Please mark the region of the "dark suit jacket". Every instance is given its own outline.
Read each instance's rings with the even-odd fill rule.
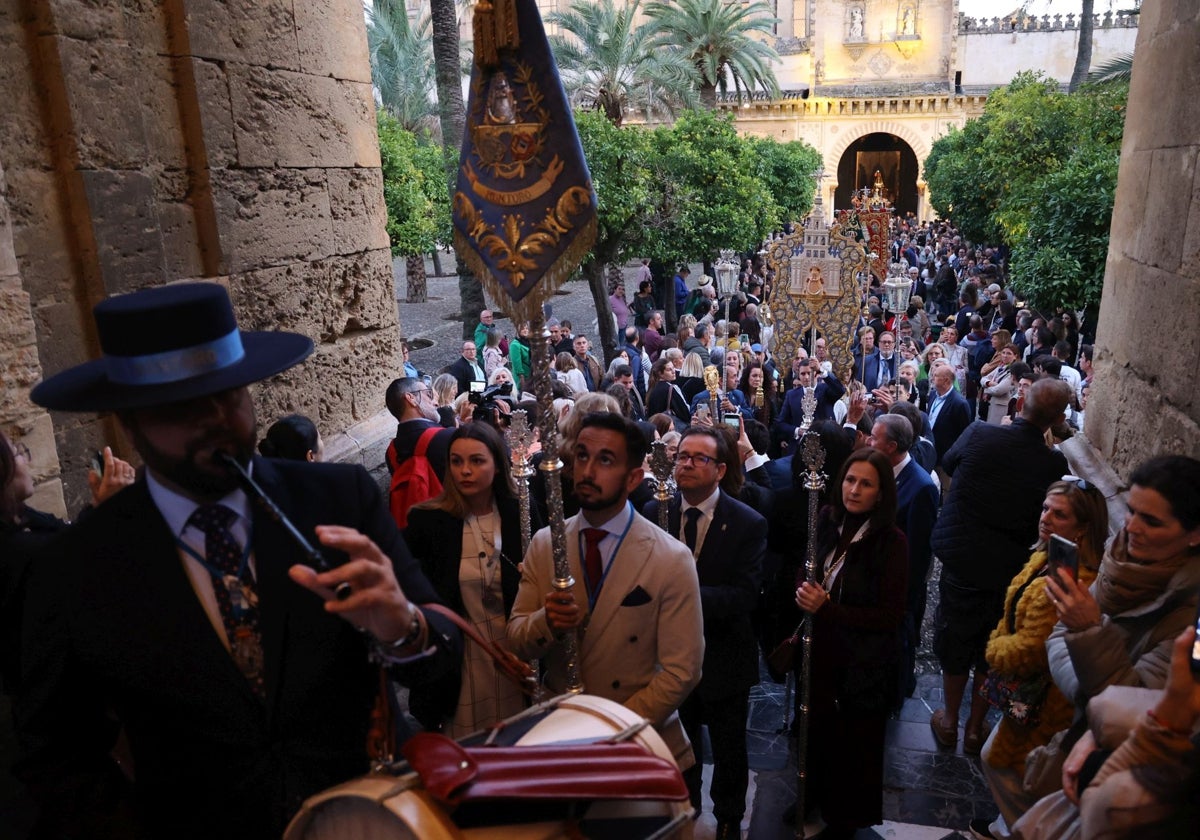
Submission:
[[[784,398],[783,405],[775,425],[779,432],[789,440],[793,440],[796,427],[803,421],[803,411],[801,405],[803,397],[802,389],[797,387],[788,391]],[[816,386],[817,403],[814,420],[826,419],[830,420],[834,419],[833,406],[845,393],[845,387],[832,373],[819,380]]]
[[[646,405],[647,417],[651,416],[657,413],[667,413],[685,423],[689,421],[691,415],[687,405],[680,393],[670,382],[661,381],[652,388],[647,398]]]
[[[952,388],[945,400],[932,427],[933,437],[939,465],[949,450],[971,422],[970,409],[965,399],[957,390]],[[937,393],[931,390],[930,399],[931,407]]]
[[[57,551],[36,565],[30,577],[26,608],[23,688],[15,709],[24,749],[16,772],[36,792],[53,824],[46,836],[121,836],[87,821],[98,807],[95,792],[112,765],[108,755],[115,733],[110,714],[125,728],[136,767],[138,820],[145,837],[276,837],[307,796],[367,771],[365,744],[369,710],[378,690],[378,669],[368,663],[366,638],[345,620],[327,612],[320,598],[290,581],[286,570],[299,559],[282,526],[254,508],[252,534],[265,665],[266,704],[258,700],[220,640],[191,585],[172,535],[142,480],[109,500],[84,522],[66,532]],[[400,588],[417,604],[436,600],[435,593],[404,545],[378,488],[362,467],[254,459],[254,477],[312,544],[317,523],[343,524],[367,533],[391,559]],[[457,668],[462,653],[460,632],[439,615],[427,614],[434,653],[395,672],[405,683],[417,683]],[[345,559],[327,550],[332,565]]]
[[[866,356],[865,363],[859,347],[859,352],[854,353],[852,374],[853,378],[864,384],[869,391],[876,387],[880,354],[878,348]],[[898,366],[899,359],[895,360]]]
[[[721,491],[713,517],[696,561],[704,620],[705,651],[702,677],[697,690],[705,701],[714,701],[758,683],[758,651],[751,623],[751,613],[755,609],[761,585],[761,570],[766,551],[767,521],[755,511]],[[670,502],[669,533],[673,536],[680,534],[680,499],[678,495]],[[646,518],[657,522],[658,501],[652,501],[646,507]]]
[[[405,540],[440,599],[459,614],[466,615],[459,578],[462,555],[463,521],[444,511],[415,508],[410,511],[407,526],[403,532]],[[497,497],[497,506],[501,522],[501,545],[500,576],[505,615],[510,614],[520,581],[520,573],[517,567],[522,561],[522,543],[519,502]],[[409,705],[412,712],[422,724],[431,729],[453,715],[461,687],[461,670],[454,670],[435,683],[414,687],[410,693]],[[531,532],[536,532],[543,525],[536,506],[531,508]]]
[[[914,458],[910,460],[897,478],[897,509],[896,524],[904,533],[907,539],[909,564],[909,591],[908,608],[911,613],[921,601],[915,600],[926,585],[926,577],[932,557],[931,539],[933,527],[937,517],[940,495],[930,475]]]
[[[446,372],[454,376],[457,381],[457,393],[460,394],[467,392],[472,381],[486,381],[481,379],[477,379],[470,363],[465,358],[461,356],[445,368]],[[481,371],[483,366],[477,363]]]
[[[1027,560],[1028,547],[1036,540],[1039,516],[1047,487],[1068,471],[1068,461],[1060,451],[1046,447],[1042,430],[1020,417],[1005,427],[978,421],[969,427],[943,459],[943,466],[954,478],[934,530],[932,545],[942,565],[942,577],[963,588],[1002,593]],[[1003,507],[997,514],[985,513],[999,501]]]

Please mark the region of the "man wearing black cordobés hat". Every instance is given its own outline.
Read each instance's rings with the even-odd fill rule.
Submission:
[[[39,837],[277,837],[306,797],[367,771],[366,736],[378,672],[367,657],[390,664],[392,678],[412,685],[458,669],[462,638],[444,619],[414,606],[437,599],[399,536],[382,495],[362,467],[277,461],[254,456],[255,416],[247,385],[303,362],[314,346],[298,333],[239,332],[227,293],[215,283],[174,284],[108,299],[94,309],[103,358],[64,371],[33,388],[33,402],[54,410],[114,412],[145,463],[144,476],[74,528],[35,565],[27,591],[22,692],[15,705],[22,752],[16,771],[43,804]],[[284,528],[247,495],[225,456],[233,456],[310,542],[322,544],[330,569],[311,569]],[[134,765],[121,774],[109,755],[119,728],[126,734]]]

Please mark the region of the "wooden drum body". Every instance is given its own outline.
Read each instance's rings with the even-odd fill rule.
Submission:
[[[421,777],[406,764],[400,764],[398,774],[377,773],[347,782],[310,798],[288,827],[283,840],[410,840],[544,840],[590,838],[598,840],[642,840],[692,837],[691,808],[689,802],[632,798],[547,800],[542,798],[473,801],[469,796],[455,807],[444,806],[422,787]],[[496,729],[474,734],[458,742],[464,748],[499,746],[524,747],[589,744],[613,739],[639,744],[646,752],[675,766],[670,749],[645,720],[620,704],[591,695],[565,695],[530,709],[501,723]],[[569,757],[557,766],[569,773],[572,766]],[[610,784],[621,784],[616,772]],[[542,772],[556,773],[552,766]],[[529,781],[534,790],[538,781]]]

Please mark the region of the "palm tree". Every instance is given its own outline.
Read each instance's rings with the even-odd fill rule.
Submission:
[[[1076,60],[1068,88],[1068,92],[1074,92],[1087,80],[1093,50],[1094,10],[1094,0],[1082,0],[1079,22],[1079,39]]]
[[[677,50],[655,50],[651,46],[654,25],[649,21],[635,26],[641,0],[618,4],[612,0],[599,0],[593,3],[580,3],[567,11],[550,13],[545,20],[573,36],[552,35],[550,42],[561,72],[564,85],[574,105],[599,110],[616,126],[620,126],[627,110],[639,110],[651,117],[655,112],[671,117],[681,105],[695,107],[697,74],[688,58]]]
[[[462,72],[460,60],[460,45],[455,0],[430,0],[430,15],[432,23],[433,49],[439,116],[445,153],[448,195],[453,196],[457,172],[458,155],[462,144],[466,114],[462,91]],[[482,286],[456,252],[456,268],[460,300],[460,315],[463,321],[462,336],[464,340],[473,336],[475,323],[474,319],[485,306]]]
[[[397,120],[403,128],[416,134],[436,128],[436,104],[432,95],[435,85],[433,70],[433,53],[430,46],[431,32],[430,20],[427,16],[414,27],[409,20],[404,0],[374,0],[366,12],[368,50],[373,82],[379,96],[381,107]]]
[[[771,64],[780,60],[776,51],[765,42],[755,39],[754,35],[770,36],[776,21],[771,6],[761,0],[746,3],[727,0],[652,0],[644,7],[654,26],[653,48],[682,51],[701,75],[700,98],[705,107],[715,108],[717,91],[725,94],[730,78],[740,101],[742,93],[760,86],[772,96],[778,96],[779,89]]]
[[[1088,76],[1088,83],[1093,84],[1120,83],[1129,83],[1131,79],[1133,54],[1125,54],[1116,57],[1091,71]]]

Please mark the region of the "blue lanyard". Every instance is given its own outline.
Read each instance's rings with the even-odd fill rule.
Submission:
[[[584,539],[581,528],[578,534],[580,564],[585,581],[585,587],[591,591],[588,597],[589,612],[593,611],[608,574],[611,569],[616,556],[631,527],[634,518],[631,503],[627,501],[626,506],[629,513],[628,521],[609,557],[609,562],[606,566],[602,563],[603,570],[600,580],[597,585],[593,588],[587,574],[586,563],[582,562],[585,555]]]
[[[198,562],[214,577],[218,579],[224,579],[225,573],[208,563],[205,557],[185,542],[180,536],[176,536],[175,541],[179,549]],[[247,569],[249,557],[252,550],[252,540],[249,533],[238,568],[237,579],[242,580]]]

